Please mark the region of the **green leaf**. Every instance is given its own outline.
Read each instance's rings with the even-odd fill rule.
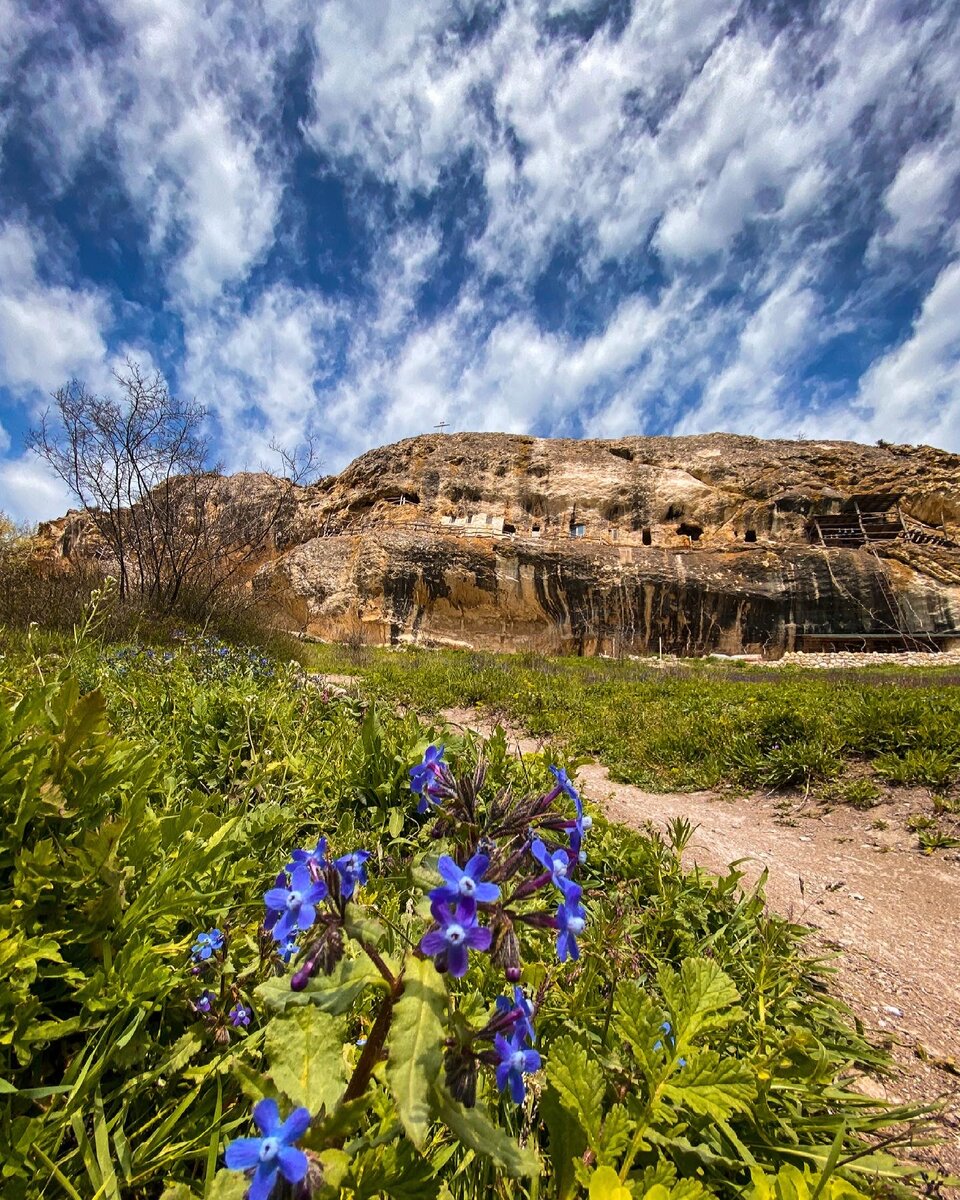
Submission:
[[[245,1173],[222,1168],[218,1171],[208,1192],[205,1200],[244,1200],[249,1184],[249,1179]]]
[[[343,1040],[339,1021],[332,1015],[311,1006],[294,1010],[290,1015],[271,1019],[265,1033],[265,1051],[270,1064],[269,1075],[280,1090],[297,1106],[302,1105],[315,1114],[322,1107],[329,1110],[337,1103],[345,1083],[342,1050]]]
[[[556,1040],[551,1046],[547,1067],[547,1078],[556,1090],[562,1103],[578,1120],[587,1136],[590,1147],[595,1150],[599,1142],[605,1083],[603,1071],[597,1062],[589,1058],[585,1051],[567,1034]]]
[[[615,1009],[614,1026],[622,1038],[628,1043],[639,1062],[650,1073],[662,1064],[662,1054],[653,1050],[655,1043],[663,1041],[662,1012],[648,995],[635,981],[627,980],[617,985],[614,1001]]]
[[[396,1101],[400,1119],[408,1136],[417,1148],[422,1148],[427,1136],[432,1113],[431,1088],[440,1073],[444,1033],[443,1020],[447,1005],[447,994],[444,982],[431,961],[411,958],[405,967],[404,990],[395,1007],[389,1037],[386,1079]]]
[[[625,1107],[620,1104],[614,1104],[609,1110],[604,1118],[602,1129],[596,1150],[598,1163],[614,1164],[629,1143],[635,1124]]]
[[[676,1070],[662,1086],[662,1095],[676,1107],[715,1119],[724,1120],[734,1113],[747,1110],[756,1093],[754,1078],[749,1065],[730,1058],[723,1059],[713,1050],[691,1052],[685,1066]]]
[[[547,1129],[551,1172],[551,1176],[558,1200],[571,1200],[577,1190],[577,1179],[574,1167],[575,1161],[581,1158],[587,1147],[587,1140],[579,1122],[562,1104],[556,1091],[552,1086],[548,1086],[541,1097],[539,1105],[539,1115]]]
[[[724,1026],[743,1017],[742,1010],[735,1007],[739,1000],[739,994],[733,982],[713,960],[689,958],[683,961],[679,974],[664,966],[658,973],[658,982],[673,1016],[674,1035],[678,1044],[686,1045],[705,1030]]]
[[[386,985],[381,975],[369,960],[365,956],[355,959],[343,959],[331,975],[314,977],[303,991],[296,992],[291,989],[289,977],[274,977],[255,988],[255,994],[268,1009],[281,1013],[292,1007],[314,1006],[331,1014],[341,1014],[349,1010],[367,985]]]
[[[454,1101],[441,1089],[437,1088],[435,1092],[437,1103],[437,1114],[464,1146],[478,1154],[488,1157],[499,1169],[512,1178],[534,1177],[540,1174],[540,1164],[532,1149],[519,1146],[506,1132],[495,1125],[478,1109],[465,1109]]]

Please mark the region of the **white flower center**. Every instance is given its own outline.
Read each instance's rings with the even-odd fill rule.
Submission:
[[[511,1056],[509,1061],[511,1070],[522,1072],[525,1064],[525,1053],[522,1051],[515,1051]]]
[[[280,1146],[279,1139],[272,1137],[266,1137],[262,1141],[259,1153],[259,1158],[261,1162],[269,1162],[277,1156]]]
[[[465,875],[459,880],[458,887],[460,894],[467,896],[471,896],[475,894],[476,890],[476,882],[469,876]]]
[[[567,929],[576,936],[583,932],[585,925],[585,921],[583,918],[574,916],[569,918],[567,922]]]
[[[302,896],[300,892],[292,890],[288,896],[285,903],[288,911],[295,911],[302,905]]]
[[[564,876],[567,874],[568,866],[568,862],[565,856],[559,855],[553,859],[554,870],[557,875]]]
[[[465,931],[461,925],[454,923],[447,927],[444,934],[445,938],[449,944],[455,946],[461,944],[465,938]]]

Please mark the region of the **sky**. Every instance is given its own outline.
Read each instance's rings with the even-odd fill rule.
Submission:
[[[324,473],[337,471],[362,451],[436,427],[582,437],[727,431],[764,436],[924,442],[960,452],[960,1],[604,0],[0,0],[0,509],[23,522],[63,513],[71,498],[24,444],[55,390],[74,378],[105,394],[126,357],[164,374],[174,394],[203,404],[214,449],[228,470],[271,465],[271,442],[291,448],[313,435]]]

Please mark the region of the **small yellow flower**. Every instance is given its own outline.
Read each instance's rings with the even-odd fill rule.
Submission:
[[[589,1188],[589,1200],[632,1200],[632,1193],[620,1180],[616,1171],[608,1166],[602,1166],[597,1169],[591,1178]]]

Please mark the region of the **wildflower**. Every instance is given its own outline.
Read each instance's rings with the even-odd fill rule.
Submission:
[[[194,962],[205,961],[211,958],[214,953],[222,949],[224,945],[224,936],[221,930],[216,927],[207,932],[199,934],[190,951]]]
[[[248,1193],[249,1200],[267,1200],[275,1184],[278,1172],[290,1183],[299,1183],[306,1176],[309,1164],[306,1154],[293,1144],[306,1132],[311,1119],[308,1108],[298,1107],[281,1123],[276,1102],[271,1099],[263,1099],[253,1109],[253,1119],[264,1136],[235,1139],[226,1149],[225,1160],[227,1167],[233,1170],[254,1170]]]
[[[671,1023],[667,1020],[662,1023],[660,1028],[665,1037],[669,1039],[672,1045],[673,1040],[672,1036],[672,1028]],[[658,1039],[653,1046],[653,1051],[658,1051],[663,1049],[663,1039]]]
[[[501,1035],[497,1035],[494,1043],[500,1062],[496,1069],[495,1074],[498,1090],[502,1092],[509,1086],[512,1098],[516,1104],[522,1103],[525,1095],[525,1087],[523,1075],[538,1070],[541,1064],[540,1055],[534,1050],[524,1048],[521,1042],[515,1037],[509,1041]]]
[[[427,749],[421,762],[409,770],[411,790],[422,797],[416,811],[421,814],[426,812],[430,804],[436,804],[444,795],[453,793],[448,780],[449,774],[448,766],[444,759],[444,748],[431,745]]]
[[[512,1031],[514,1038],[529,1042],[532,1046],[536,1041],[536,1036],[532,1021],[534,1014],[534,1007],[521,988],[515,985],[513,989],[513,1001],[505,996],[498,996],[496,1002],[496,1008],[502,1015],[515,1014],[512,1025]]]
[[[431,905],[431,912],[439,928],[428,932],[421,941],[420,949],[425,954],[442,960],[453,977],[460,978],[466,973],[468,964],[468,949],[488,950],[492,939],[492,930],[476,925],[476,908],[469,909],[460,904],[453,913],[447,904],[435,900]]]
[[[364,885],[367,881],[365,865],[371,853],[363,850],[358,850],[336,859],[335,865],[340,876],[341,886],[341,894],[344,899],[350,899],[356,887]]]
[[[575,904],[579,899],[581,892],[580,887],[567,877],[570,864],[570,854],[560,847],[551,854],[547,851],[543,841],[535,838],[531,846],[531,852],[536,860],[542,864],[550,874],[550,878],[553,883],[563,894],[565,901]]]
[[[236,1028],[249,1026],[252,1014],[252,1010],[244,1005],[243,1003],[238,1001],[229,1012],[229,1017],[232,1025]]]
[[[193,1003],[193,1006],[197,1012],[204,1014],[210,1013],[215,996],[209,990],[205,990]]]
[[[297,849],[292,852],[290,861],[285,868],[289,873],[295,870],[298,865],[311,866],[315,867],[317,871],[322,871],[327,865],[326,857],[327,851],[327,841],[326,837],[320,837],[314,850]]]
[[[579,805],[580,801],[579,795],[564,769],[551,765],[549,769],[556,779],[556,786],[554,790],[555,794],[565,793],[571,799]]]
[[[499,899],[500,889],[496,884],[482,882],[483,876],[489,865],[489,858],[482,854],[474,854],[462,870],[449,855],[442,855],[438,862],[438,872],[447,882],[429,893],[431,900],[441,901],[458,902],[466,909],[475,910],[478,903],[491,903]]]
[[[300,948],[299,944],[294,938],[289,937],[278,950],[278,954],[284,963],[289,963],[291,959],[299,952]]]
[[[559,961],[564,962],[568,957],[573,960],[579,959],[579,949],[576,939],[583,931],[586,921],[586,915],[582,907],[575,901],[571,902],[566,899],[559,906],[555,917],[558,931],[556,946]]]
[[[271,913],[279,912],[281,916],[272,923],[272,935],[277,942],[285,943],[296,931],[309,929],[316,920],[316,904],[323,900],[327,894],[327,886],[323,881],[315,882],[306,866],[297,866],[291,873],[291,887],[277,886],[267,891],[264,902]]]

